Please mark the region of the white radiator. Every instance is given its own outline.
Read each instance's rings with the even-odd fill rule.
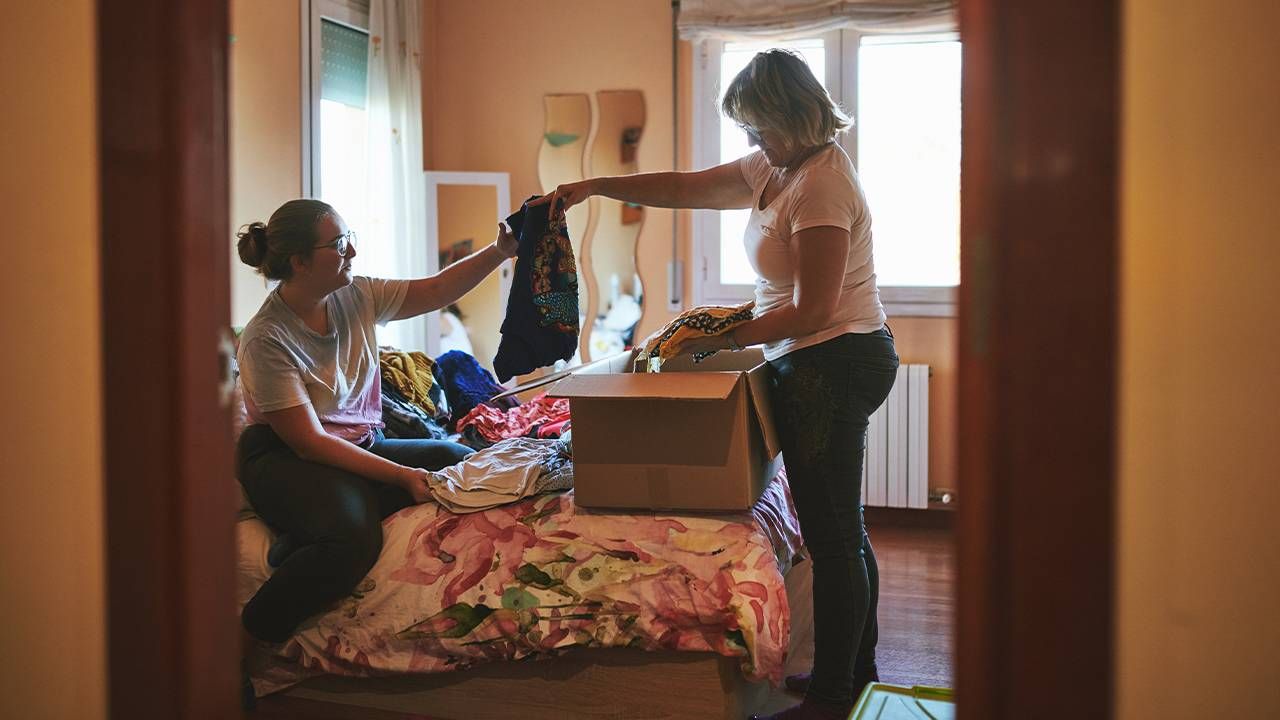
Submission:
[[[899,366],[895,383],[886,401],[871,417],[867,440],[867,451],[863,465],[862,502],[865,506],[900,508],[925,509],[928,503],[928,412],[929,366],[920,364]]]

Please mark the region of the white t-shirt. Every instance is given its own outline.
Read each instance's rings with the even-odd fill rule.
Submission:
[[[741,159],[738,166],[752,191],[752,207],[744,238],[748,259],[758,276],[755,291],[757,317],[794,300],[796,270],[791,255],[792,238],[802,230],[823,226],[848,228],[850,243],[840,295],[835,311],[820,330],[812,334],[765,344],[765,357],[771,361],[798,349],[820,343],[845,333],[868,333],[881,329],[886,319],[879,297],[872,256],[871,216],[851,161],[838,144],[832,143],[805,160],[792,180],[767,207],[761,210],[761,197],[773,171],[763,153],[758,151]]]
[[[310,403],[327,433],[358,443],[367,440],[375,428],[382,427],[380,379],[375,324],[385,324],[400,310],[410,281],[379,279],[357,276],[351,284],[330,294],[326,300],[330,330],[323,335],[312,330],[279,296],[278,288],[272,291],[242,333],[237,355],[250,422],[266,425],[264,414]]]

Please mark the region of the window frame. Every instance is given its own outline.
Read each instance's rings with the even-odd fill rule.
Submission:
[[[369,35],[370,9],[368,0],[299,0],[301,36],[301,85],[300,89],[302,126],[301,131],[301,185],[302,197],[318,197],[322,191],[319,175],[320,168],[321,78],[320,64],[322,60],[322,20],[337,22]]]
[[[719,165],[720,115],[718,105],[707,100],[719,98],[720,63],[725,42],[721,40],[703,40],[693,43],[692,89],[695,96],[692,103],[692,142],[695,167],[704,168]],[[695,304],[736,304],[753,298],[753,286],[746,284],[728,284],[720,282],[719,271],[721,242],[719,212],[714,210],[694,210],[692,222],[692,285]],[[854,30],[837,30],[819,34],[823,41],[826,58],[826,85],[834,100],[858,118],[858,53],[862,38],[883,33],[864,33]],[[880,286],[880,298],[887,315],[894,317],[956,317],[958,286]],[[856,128],[840,135],[839,143],[857,167],[858,161]],[[959,40],[957,33],[937,33],[937,37]]]

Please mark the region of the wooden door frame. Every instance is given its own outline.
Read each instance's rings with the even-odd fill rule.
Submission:
[[[957,696],[961,720],[1111,718],[1113,701],[1113,598],[1117,329],[1120,3],[1104,0],[1045,2],[1021,0],[960,0],[960,27],[963,39],[962,278],[959,353],[959,466]]]
[[[1018,0],[960,0],[965,72],[960,343],[960,480],[957,669],[961,719],[1106,718],[1112,715],[1113,588],[1119,57],[1119,5],[1105,0],[1053,3]],[[234,615],[233,500],[229,421],[219,402],[218,337],[229,321],[227,86],[228,0],[99,0],[98,39],[109,685],[111,717],[235,718],[237,625]]]
[[[106,487],[108,700],[110,717],[230,718],[239,716],[233,525],[235,510],[229,416],[218,396],[223,367],[218,355],[220,338],[229,327],[229,280],[227,83],[229,19],[228,0],[98,0],[97,37],[101,276]]]

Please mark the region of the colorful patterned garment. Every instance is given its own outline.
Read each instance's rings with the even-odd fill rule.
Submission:
[[[576,264],[562,209],[552,211],[549,204],[533,206],[527,204],[537,196],[529,198],[519,211],[506,218],[506,223],[520,240],[514,278],[508,301],[507,312],[501,327],[502,338],[494,362],[495,373],[501,382],[572,357],[577,349],[579,326],[578,287]]]
[[[734,307],[700,306],[683,312],[647,339],[635,359],[637,370],[651,371],[651,358],[657,358],[658,365],[675,356],[678,344],[685,339],[693,336],[702,337],[720,335],[753,318],[754,301]],[[693,354],[695,362],[704,359],[716,351]]]
[[[483,405],[476,406],[469,414],[457,423],[457,432],[464,433],[468,427],[474,427],[479,435],[491,444],[503,439],[526,436],[549,437],[539,432],[542,427],[554,424],[561,424],[570,418],[569,399],[552,399],[544,393],[517,407],[505,409],[499,409]]]
[[[403,398],[424,410],[428,416],[434,417],[438,413],[430,395],[435,382],[433,374],[435,363],[422,352],[407,352],[386,348],[379,348],[379,363],[382,379],[387,384],[397,389]]]
[[[482,512],[454,516],[432,502],[407,508],[384,521],[384,547],[379,560],[350,597],[302,625],[296,635],[278,647],[259,647],[250,665],[257,694],[273,693],[317,674],[365,676],[462,670],[489,661],[549,657],[575,647],[614,647],[711,652],[737,659],[746,678],[780,683],[789,638],[790,616],[783,576],[803,541],[784,476],[771,483],[751,513],[686,516],[654,514],[609,514],[576,509],[572,491],[542,495]],[[270,572],[252,549],[270,539],[259,520],[246,520],[238,525],[241,548],[239,595],[242,604]]]

